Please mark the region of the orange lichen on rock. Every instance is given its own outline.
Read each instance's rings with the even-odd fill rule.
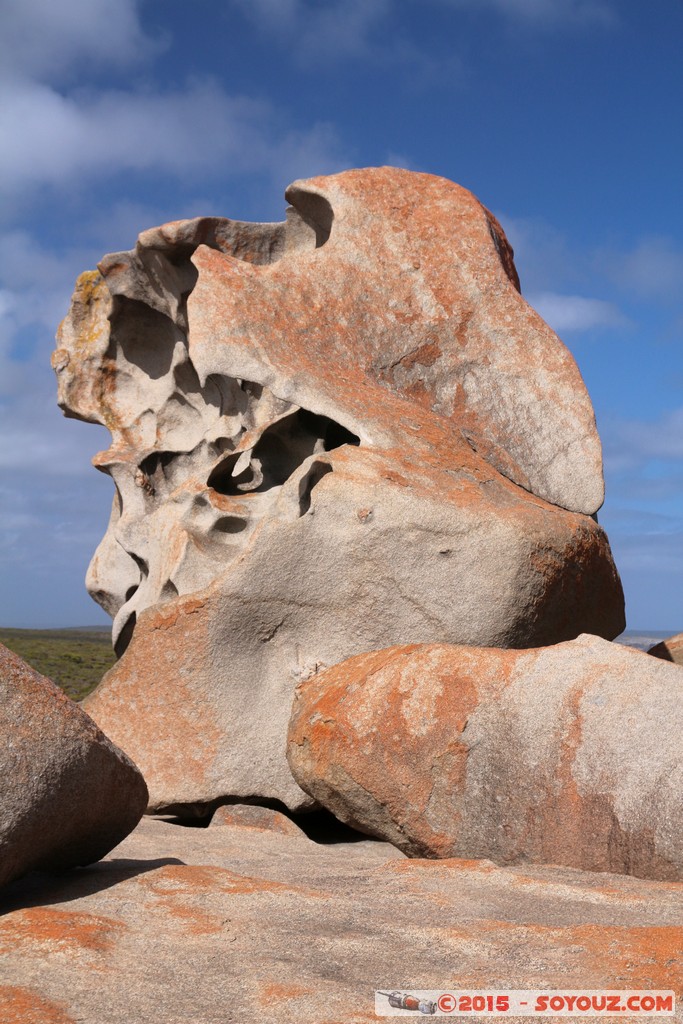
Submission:
[[[618,978],[623,988],[640,989],[671,989],[678,993],[683,992],[683,926],[655,926],[629,927],[602,926],[597,924],[580,926],[566,930],[557,930],[556,935],[583,946],[586,954],[586,966],[597,980],[609,976]],[[549,935],[549,942],[556,937]]]
[[[140,876],[138,883],[159,897],[202,895],[215,892],[233,895],[249,895],[260,893],[296,894],[323,898],[323,893],[307,889],[303,887],[255,877],[245,877],[226,868],[204,865],[165,865],[148,875]]]
[[[75,1019],[61,1006],[23,987],[0,985],[0,1020],[5,1024],[76,1024]]]
[[[12,912],[0,920],[0,952],[6,953],[12,949],[47,945],[53,951],[66,951],[78,948],[95,953],[103,953],[111,949],[126,926],[120,921],[99,915],[80,912],[63,911],[52,907],[37,907]]]
[[[304,996],[310,995],[313,991],[310,987],[306,987],[298,984],[287,984],[280,982],[272,982],[264,985],[259,1000],[261,1006],[266,1007],[275,1005],[278,1006],[299,999]]]
[[[437,858],[486,858],[498,864],[530,862],[562,864],[592,871],[611,871],[664,880],[683,880],[683,836],[682,795],[683,674],[634,650],[586,635],[574,641],[525,651],[434,645],[397,647],[352,658],[305,681],[297,689],[289,733],[288,756],[291,769],[302,788],[341,819],[366,832],[389,840],[410,856]]]

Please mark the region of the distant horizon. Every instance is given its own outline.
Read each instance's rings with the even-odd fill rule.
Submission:
[[[33,630],[37,631],[44,630],[69,630],[73,631],[82,630],[94,630],[109,631],[111,623],[98,623],[54,626],[40,625],[23,626],[0,624],[0,630]],[[668,637],[683,632],[683,629],[648,629],[627,627],[618,637],[628,635],[659,636]]]

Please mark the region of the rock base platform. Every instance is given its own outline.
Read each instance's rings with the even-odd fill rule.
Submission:
[[[157,819],[143,819],[137,829],[100,863],[60,875],[33,874],[8,886],[0,896],[0,1020],[9,1024],[221,1024],[253,1020],[269,1024],[364,1024],[374,1020],[374,989],[664,989],[683,990],[683,884],[544,866],[499,867],[488,861],[407,859],[391,845],[367,839],[325,845],[258,825],[227,824],[209,828],[186,827]]]

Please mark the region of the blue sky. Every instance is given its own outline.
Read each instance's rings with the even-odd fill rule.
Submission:
[[[683,631],[683,132],[683,5],[677,0],[365,0],[59,0],[0,0],[0,190],[3,196],[0,237],[0,625],[55,626],[109,621],[86,594],[82,577],[107,522],[113,484],[88,462],[108,442],[105,430],[61,418],[48,359],[77,274],[108,252],[133,246],[138,231],[166,220],[209,213],[251,220],[282,219],[284,187],[297,177],[387,163],[443,175],[471,189],[500,219],[514,246],[524,294],[571,348],[592,395],[604,448],[607,500],[601,515],[625,584],[629,628]]]

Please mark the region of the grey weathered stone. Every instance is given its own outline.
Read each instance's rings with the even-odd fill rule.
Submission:
[[[0,644],[0,885],[34,869],[61,869],[90,863],[103,857],[133,829],[144,812],[148,794],[142,775],[128,757],[113,745],[82,709],[46,678],[38,674],[17,656]]]

